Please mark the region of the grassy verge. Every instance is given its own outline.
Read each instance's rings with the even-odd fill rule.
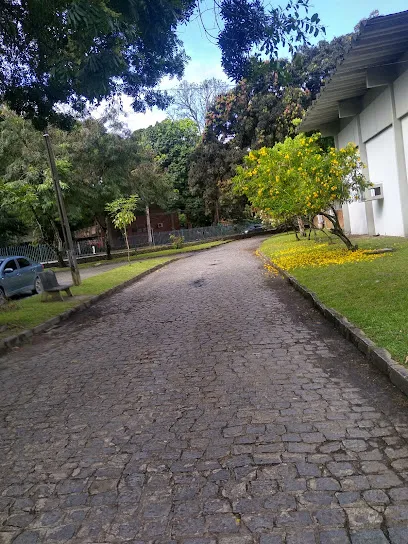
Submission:
[[[352,237],[361,249],[353,259],[353,254],[344,250],[342,243],[328,244],[322,235],[315,241],[304,240],[296,242],[291,234],[275,236],[262,243],[261,249],[269,258],[291,273],[302,284],[314,292],[324,304],[335,309],[364,331],[376,344],[387,349],[398,362],[407,364],[408,346],[408,295],[407,282],[408,254],[408,239],[393,237]],[[395,252],[377,256],[366,254],[366,250],[379,249],[386,247],[394,248]]]
[[[167,256],[173,256],[177,254],[202,250],[217,246],[223,244],[228,243],[228,240],[219,240],[215,241],[197,244],[187,245],[179,249],[163,249],[158,251],[142,252],[131,255],[130,260],[132,261],[136,261]],[[127,255],[125,254],[119,257],[115,257],[110,260],[102,260],[79,264],[79,268],[82,269],[108,264],[120,262],[127,263]],[[52,270],[56,272],[68,271],[68,268],[53,267]]]
[[[83,302],[93,296],[97,295],[130,279],[158,265],[170,260],[167,258],[158,258],[146,261],[136,262],[129,265],[117,268],[84,280],[80,286],[72,288],[73,298],[68,298],[61,302],[41,302],[40,297],[38,295],[11,301],[11,303],[4,308],[0,310],[0,331],[3,325],[7,325],[7,329],[0,333],[0,339],[15,334],[17,334],[25,329],[32,328]]]

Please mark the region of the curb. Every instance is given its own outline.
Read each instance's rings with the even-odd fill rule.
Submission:
[[[323,304],[318,298],[316,294],[302,285],[294,277],[274,263],[264,254],[258,250],[263,260],[271,265],[305,298],[310,301],[313,305],[326,319],[332,323],[335,327],[346,339],[350,341],[367,357],[368,361],[386,375],[393,384],[408,397],[408,370],[399,363],[392,359],[391,355],[386,349],[378,347],[371,339],[366,336],[362,330],[354,326],[350,321],[335,310]]]
[[[42,323],[31,329],[27,329],[18,334],[6,338],[0,341],[0,356],[14,347],[22,345],[27,343],[31,340],[33,336],[47,331],[69,318],[74,314],[82,311],[113,294],[114,294],[139,281],[148,275],[184,257],[177,257],[156,266],[120,284],[92,297],[87,301],[67,310],[60,314]]]

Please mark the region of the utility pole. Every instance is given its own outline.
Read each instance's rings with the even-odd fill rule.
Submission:
[[[62,193],[59,181],[59,178],[52,146],[48,133],[45,133],[44,136],[48,154],[56,198],[62,229],[64,241],[67,252],[68,260],[71,272],[73,283],[77,286],[81,284],[81,280],[76,258],[71,232]]]

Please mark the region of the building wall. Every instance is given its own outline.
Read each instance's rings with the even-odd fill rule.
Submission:
[[[403,236],[404,232],[402,219],[398,175],[395,154],[395,139],[392,127],[388,127],[386,130],[377,135],[366,143],[367,154],[370,167],[370,181],[374,184],[383,184],[384,199],[376,200],[372,201],[375,228],[376,234]]]
[[[353,234],[366,234],[370,232],[383,235],[408,236],[408,186],[407,182],[408,168],[408,72],[406,68],[391,85],[369,90],[363,100],[363,109],[359,115],[352,118],[342,119],[336,141],[341,148],[351,141],[358,146],[363,160],[367,165],[366,175],[373,184],[383,184],[384,199],[379,200],[354,202],[347,205],[347,214],[346,229]]]
[[[406,116],[402,118],[401,122],[402,128],[403,138],[404,152],[406,160],[408,158],[408,115],[406,115]],[[407,176],[408,174],[408,159],[406,162]],[[407,92],[407,99],[408,97],[408,90]],[[407,90],[408,88],[408,83],[407,85]]]

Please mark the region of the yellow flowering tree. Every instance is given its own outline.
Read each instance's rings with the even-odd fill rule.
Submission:
[[[282,143],[278,143],[273,147],[250,151],[244,160],[244,165],[237,168],[237,173],[233,180],[234,190],[240,194],[245,194],[253,206],[265,216],[275,221],[284,222],[297,217],[313,217],[319,213],[332,222],[331,232],[342,240],[349,249],[356,249],[341,227],[336,213],[335,206],[355,199],[369,184],[362,173],[364,164],[360,160],[357,147],[350,143],[343,149],[322,149],[320,133],[309,136],[301,134],[293,138],[288,138]]]

